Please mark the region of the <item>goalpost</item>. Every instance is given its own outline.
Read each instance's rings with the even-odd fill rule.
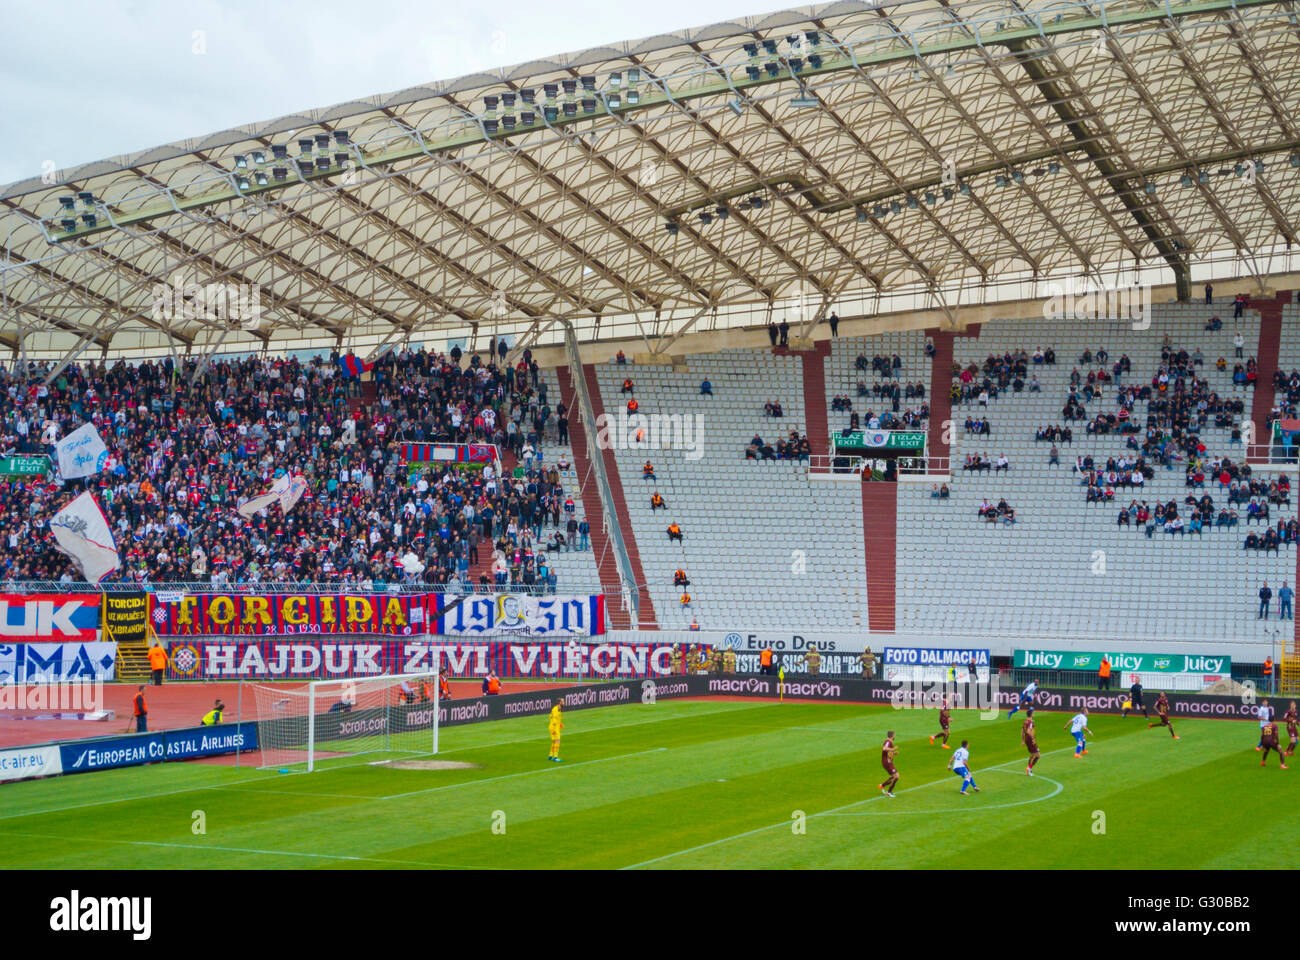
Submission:
[[[303,765],[312,773],[320,759],[379,754],[429,755],[438,753],[439,715],[438,670],[424,672],[374,677],[315,681],[299,686],[284,684],[258,684],[253,686],[257,709],[258,743],[262,756],[261,768]]]

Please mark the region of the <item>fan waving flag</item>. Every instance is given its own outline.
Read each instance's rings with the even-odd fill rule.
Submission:
[[[247,520],[259,511],[278,501],[282,514],[286,514],[295,506],[308,487],[308,483],[302,475],[282,474],[265,493],[249,499],[237,508],[237,512]]]
[[[106,464],[108,457],[107,448],[95,427],[88,422],[55,444],[56,459],[61,475],[65,480],[92,476],[100,472]]]
[[[49,523],[58,548],[75,562],[88,582],[97,583],[122,565],[106,518],[92,494],[85,491],[56,513]]]
[[[350,353],[338,359],[339,364],[345,377],[349,377],[360,378],[361,374],[372,369],[374,365],[361,359]]]

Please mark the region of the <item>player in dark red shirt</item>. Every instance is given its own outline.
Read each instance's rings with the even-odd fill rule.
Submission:
[[[1300,721],[1300,714],[1298,714],[1296,701],[1290,701],[1288,710],[1283,716],[1286,726],[1289,742],[1285,755],[1290,756],[1294,755],[1296,745],[1300,738],[1297,726]]]
[[[948,701],[946,696],[944,696],[942,702],[939,715],[940,732],[929,737],[930,745],[934,744],[936,737],[942,736],[942,749],[950,749],[948,746],[948,741],[950,734],[950,713]]]
[[[1036,735],[1033,717],[1034,712],[1032,707],[1028,709],[1026,717],[1022,723],[1022,740],[1029,754],[1029,758],[1026,773],[1030,776],[1034,775],[1032,769],[1040,759],[1040,752],[1036,740]]]
[[[899,774],[894,764],[894,757],[898,750],[894,743],[895,731],[887,731],[887,737],[882,746],[881,763],[887,774],[887,779],[880,786],[881,791],[888,797],[894,797],[893,790],[900,778]]]
[[[1288,769],[1279,741],[1279,731],[1276,722],[1270,722],[1263,729],[1261,733],[1261,740],[1262,752],[1261,767],[1265,765],[1270,749],[1278,754],[1281,769]]]
[[[1175,733],[1169,718],[1169,704],[1165,693],[1163,691],[1159,693],[1155,706],[1159,723],[1148,723],[1148,729],[1159,726],[1168,728],[1173,739],[1181,739]]]

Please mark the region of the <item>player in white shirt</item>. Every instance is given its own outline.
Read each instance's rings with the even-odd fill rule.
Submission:
[[[1076,739],[1076,749],[1074,755],[1074,759],[1087,753],[1087,745],[1086,736],[1091,736],[1092,732],[1087,726],[1087,709],[1083,708],[1081,712],[1073,717],[1065,726]]]
[[[1263,699],[1257,709],[1260,729],[1260,740],[1255,749],[1257,752],[1262,749],[1264,732],[1269,725],[1274,720],[1275,710],[1269,703],[1268,699]]]
[[[1029,685],[1024,688],[1016,705],[1008,712],[1008,719],[1023,707],[1031,703],[1038,688],[1038,680],[1034,679]]]
[[[972,788],[974,792],[979,792],[980,788],[976,785],[972,774],[969,769],[969,756],[968,741],[963,740],[960,747],[954,751],[947,768],[963,778],[963,784],[961,790],[961,795],[967,795],[967,787]]]

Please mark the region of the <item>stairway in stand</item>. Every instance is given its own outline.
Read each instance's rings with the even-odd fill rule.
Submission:
[[[861,483],[863,528],[865,554],[869,628],[871,632],[893,632],[896,628],[896,559],[897,537],[897,483],[872,481]]]
[[[1258,342],[1255,353],[1257,365],[1257,377],[1251,409],[1251,418],[1257,435],[1253,438],[1255,443],[1270,444],[1271,440],[1268,429],[1275,398],[1273,378],[1278,366],[1282,320],[1282,307],[1292,302],[1292,292],[1282,290],[1271,300],[1251,299],[1247,307],[1259,312],[1261,318]]]
[[[601,584],[606,593],[606,607],[613,629],[631,629],[631,614],[620,605],[621,583],[612,546],[602,524],[603,511],[587,444],[587,439],[575,407],[575,390],[570,368],[561,366],[557,371],[561,399],[567,408],[570,424],[569,439],[585,511],[590,527],[590,540],[597,564]],[[631,529],[618,472],[612,451],[602,451],[618,516],[614,519],[620,526],[639,584],[645,582]],[[583,373],[597,418],[604,412],[593,368],[584,364]],[[653,607],[647,590],[642,586],[639,593],[640,617],[645,629],[655,629]]]
[[[802,359],[803,393],[806,422],[804,428],[813,455],[828,455],[830,451],[825,375],[825,359],[830,355],[830,340],[817,341],[814,351],[795,351],[779,347],[771,349],[775,355],[799,355]]]
[[[928,438],[928,455],[932,458],[950,458],[950,448],[947,437],[955,434],[948,431],[952,416],[952,407],[949,393],[952,382],[952,367],[954,356],[954,337],[959,336],[979,337],[979,324],[970,324],[961,335],[931,327],[926,332],[934,344],[935,352],[931,362],[931,379],[929,399],[930,412]],[[932,469],[932,473],[945,473],[946,469]]]
[[[143,640],[134,642],[118,642],[116,652],[116,679],[120,681],[144,682],[150,679],[151,673],[147,653],[147,645]]]
[[[475,527],[480,537],[478,544],[478,562],[470,565],[468,572],[471,584],[478,584],[480,575],[487,575],[490,580],[493,552],[493,540],[481,539],[481,524],[476,523]],[[504,477],[510,477],[518,465],[518,461],[514,452],[502,446],[499,451],[502,469]],[[494,518],[494,540],[500,529]]]

